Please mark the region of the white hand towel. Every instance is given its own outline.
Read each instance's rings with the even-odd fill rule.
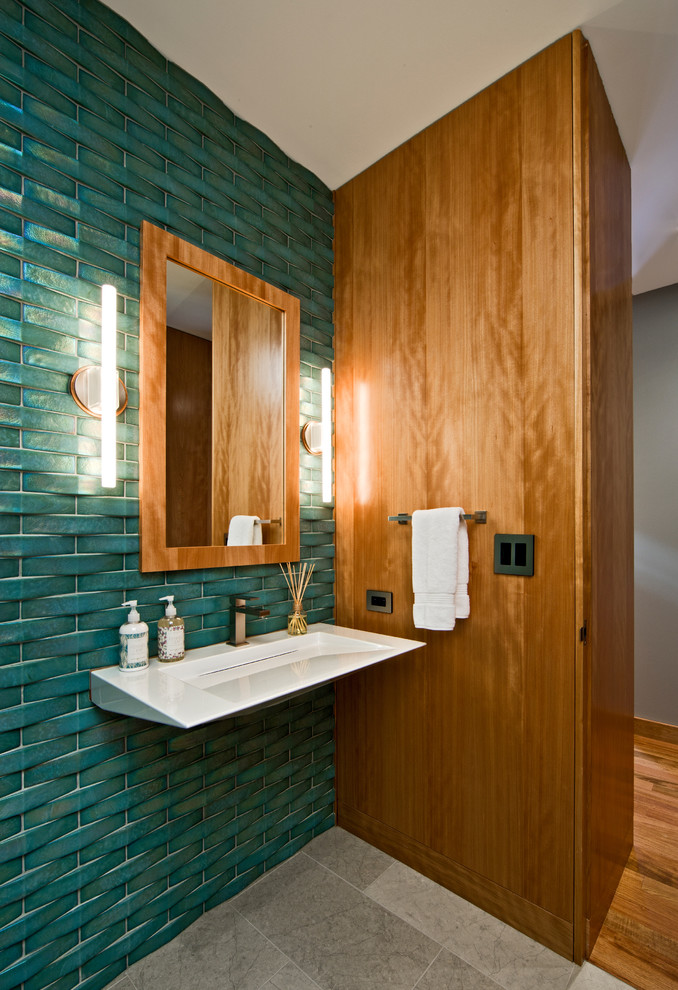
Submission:
[[[260,518],[256,516],[235,515],[230,519],[227,542],[227,546],[239,546],[262,545],[262,531]]]
[[[415,627],[433,630],[454,630],[456,618],[467,618],[471,612],[468,593],[469,563],[468,532],[461,507],[414,511],[412,517],[412,572],[414,596],[413,618]]]

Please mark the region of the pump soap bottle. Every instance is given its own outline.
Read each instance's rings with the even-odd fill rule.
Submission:
[[[158,660],[162,662],[173,662],[181,660],[185,656],[184,637],[184,620],[177,616],[173,595],[161,597],[159,601],[167,601],[165,616],[158,621]]]
[[[147,669],[149,665],[148,648],[148,625],[140,620],[140,615],[136,608],[137,600],[130,600],[122,604],[131,608],[126,622],[120,628],[120,650],[119,669],[127,671]]]

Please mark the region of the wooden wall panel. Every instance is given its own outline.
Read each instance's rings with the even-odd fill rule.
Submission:
[[[280,311],[218,282],[213,283],[213,360],[215,372],[212,389],[213,452],[212,543],[222,545],[233,515],[257,515],[264,519],[282,519],[284,512],[284,368],[282,315]],[[263,526],[264,543],[281,543],[282,524]]]
[[[211,541],[211,497],[212,411],[211,406],[212,346],[209,340],[167,327],[167,399],[166,426],[168,439],[166,467],[167,475],[167,546],[186,546],[209,545]]]
[[[562,918],[573,918],[573,894],[575,727],[575,654],[577,631],[575,604],[575,394],[572,129],[572,38],[566,37],[519,69],[523,87],[522,114],[522,259],[524,415],[524,531],[537,534],[535,577],[525,583],[523,658],[524,689],[523,714],[525,782],[522,830],[526,838],[522,895]]]
[[[588,711],[583,651],[577,636],[588,594],[586,535],[587,424],[588,250],[581,140],[572,131],[578,97],[581,35],[564,38],[347,184],[336,193],[337,621],[425,640],[425,649],[339,683],[337,690],[337,821],[566,955],[581,956],[584,721]],[[385,522],[388,513],[455,504],[488,511],[488,526],[469,523],[471,616],[450,633],[416,631],[411,618],[411,528]],[[624,487],[630,465],[626,442],[627,352],[615,359],[602,339],[592,381],[610,397],[599,410],[600,480],[609,473],[615,504],[611,525],[624,529],[623,549],[593,572],[606,598],[616,565],[628,571],[629,504]],[[535,575],[528,579],[493,574],[493,539],[496,532],[535,534]],[[368,587],[395,591],[393,616],[366,613],[363,598]],[[616,786],[627,795],[626,755],[596,800],[608,800]],[[608,675],[601,672],[600,702],[612,699]],[[599,249],[601,275],[608,250],[603,239]],[[609,628],[616,607],[608,604],[605,628]],[[600,557],[611,534],[598,536]]]
[[[630,170],[595,62],[587,47],[589,138],[588,154],[589,182],[591,421],[591,582],[590,761],[588,786],[590,843],[589,858],[588,951],[592,948],[624,868],[632,843],[633,817],[633,516],[631,251]]]
[[[472,616],[452,633],[429,636],[430,677],[434,677],[435,773],[449,782],[434,809],[438,847],[454,860],[565,919],[572,916],[572,785],[574,762],[573,460],[571,40],[566,38],[429,129],[427,165],[427,405],[430,427],[428,495],[430,505],[456,504],[489,510],[488,527],[469,525],[472,554]],[[493,536],[496,531],[537,534],[536,573],[531,579],[493,574]],[[465,699],[459,716],[450,720],[460,698]]]
[[[572,950],[574,719],[574,617],[572,87],[571,38],[565,39],[438,122],[340,190],[336,195],[338,620],[426,640],[426,649],[337,685],[338,820],[391,846],[399,833],[408,836],[411,859],[491,910],[496,910],[566,954]],[[488,511],[488,526],[469,524],[471,617],[449,634],[418,631],[411,622],[411,528],[385,522],[389,513],[452,504]],[[536,533],[537,568],[533,579],[493,574],[493,540],[495,532]],[[364,613],[366,588],[395,590],[394,616]],[[370,415],[365,416],[360,389],[369,395]]]
[[[387,522],[387,515],[425,506],[426,484],[425,336],[424,221],[424,141],[415,139],[354,180],[350,187],[337,193],[338,225],[335,270],[337,285],[336,373],[337,389],[337,492],[338,564],[343,576],[338,589],[337,622],[392,634],[414,636],[411,613],[410,529]],[[345,800],[370,815],[424,841],[429,829],[426,726],[427,714],[425,658],[415,653],[410,664],[397,660],[338,683],[338,705],[347,716],[340,722],[337,773]],[[368,588],[393,591],[394,614],[366,613],[365,596]]]
[[[434,779],[442,781],[432,810],[436,848],[466,868],[520,894],[523,844],[520,825],[523,786],[521,712],[523,700],[522,665],[524,579],[493,575],[493,533],[523,531],[523,406],[521,262],[521,146],[515,135],[519,128],[521,90],[519,76],[514,72],[427,130],[427,321],[428,498],[431,506],[462,505],[467,510],[488,509],[488,526],[469,524],[471,616],[452,632],[428,634],[429,679],[431,683],[431,753]]]

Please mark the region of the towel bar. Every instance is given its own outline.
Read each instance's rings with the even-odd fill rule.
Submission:
[[[259,520],[261,524],[276,525],[282,525],[282,516],[274,519],[261,519]],[[227,545],[228,537],[228,531],[224,533],[224,545]]]
[[[468,514],[463,514],[462,518],[466,520],[473,521],[480,524],[485,524],[487,521],[487,510],[481,510]],[[407,524],[412,518],[411,514],[400,513],[392,516],[388,516],[388,521],[393,521],[397,522],[401,525]]]

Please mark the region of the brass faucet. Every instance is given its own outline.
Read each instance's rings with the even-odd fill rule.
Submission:
[[[257,606],[251,606],[247,604],[247,600],[257,600],[257,596],[249,595],[240,595],[235,597],[230,607],[230,621],[231,635],[227,643],[235,646],[246,645],[246,615],[250,614],[262,618],[270,615],[270,610]]]

